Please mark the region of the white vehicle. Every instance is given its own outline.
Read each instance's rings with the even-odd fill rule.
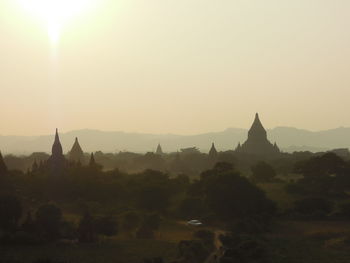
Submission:
[[[203,224],[198,220],[191,220],[187,222],[188,225],[195,226],[202,226]]]

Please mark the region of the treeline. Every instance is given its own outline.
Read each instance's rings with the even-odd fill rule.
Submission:
[[[104,167],[104,170],[112,170],[116,169],[128,173],[137,173],[148,169],[161,171],[171,175],[185,174],[191,177],[195,177],[200,175],[204,171],[211,168],[217,162],[223,162],[234,163],[237,169],[247,176],[251,173],[251,167],[260,161],[264,161],[269,163],[273,167],[277,174],[285,175],[292,173],[296,162],[316,156],[322,155],[322,153],[314,154],[310,152],[296,152],[292,154],[283,153],[271,156],[258,156],[239,153],[232,151],[218,152],[216,158],[211,158],[208,154],[199,152],[196,148],[190,148],[176,153],[164,154],[159,154],[151,153],[142,154],[127,152],[122,152],[114,154],[110,153],[95,152],[95,160]],[[24,172],[31,171],[34,165],[40,166],[48,160],[50,156],[45,153],[34,153],[29,156],[20,156],[8,155],[4,157],[6,163],[10,170],[18,170]],[[89,162],[90,155],[85,153],[85,157],[81,160],[81,165],[87,165]]]

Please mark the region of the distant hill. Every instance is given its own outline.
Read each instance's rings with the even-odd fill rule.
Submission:
[[[224,131],[185,136],[184,135],[164,134],[160,135],[154,134],[130,133],[122,132],[109,132],[89,129],[72,131],[60,135],[61,140],[65,153],[70,150],[74,142],[75,137],[78,137],[81,145],[85,152],[99,151],[108,152],[115,152],[124,151],[141,152],[155,151],[159,142],[165,152],[171,152],[179,150],[183,148],[195,146],[204,152],[208,151],[212,142],[215,142],[217,149],[221,151],[234,149],[239,142],[244,142],[247,137],[247,129],[229,128]],[[278,127],[268,131],[268,137],[271,142],[277,142],[281,149],[288,152],[297,151],[311,151],[315,152],[338,148],[350,148],[350,128],[340,128],[329,130],[316,132],[288,127]],[[45,136],[0,136],[0,150],[6,154],[10,153],[17,154],[28,154],[34,152],[50,152],[53,141],[53,135],[47,135]]]

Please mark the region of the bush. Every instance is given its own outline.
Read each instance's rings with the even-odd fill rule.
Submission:
[[[123,228],[124,230],[130,233],[137,229],[140,223],[140,219],[139,215],[135,212],[127,212],[123,217],[123,224],[122,222]]]
[[[62,213],[60,209],[56,206],[52,204],[48,204],[40,207],[36,213],[36,222],[38,226],[43,237],[49,241],[57,240],[60,236],[60,232],[62,221]]]
[[[20,218],[22,213],[22,209],[21,205],[19,201],[15,196],[7,195],[2,195],[4,196],[0,196],[0,229],[4,231],[9,232],[14,231],[17,227],[18,221]]]
[[[0,242],[3,245],[20,246],[42,245],[44,242],[41,238],[34,234],[21,231],[11,234],[7,234],[1,237]]]
[[[204,262],[207,257],[209,256],[210,252],[203,244],[201,241],[197,240],[192,240],[188,241],[182,241],[180,242],[178,247],[179,251],[179,257],[183,259],[185,263],[200,263]]]
[[[258,183],[262,182],[271,182],[276,177],[276,173],[272,166],[264,162],[259,162],[259,163],[251,167],[252,173],[252,179],[253,181]]]
[[[239,235],[233,236],[229,235],[231,236],[226,236],[222,237],[222,241],[224,246],[228,248],[225,252],[223,257],[221,263],[225,262],[229,263],[248,263],[252,262],[257,263],[265,263],[270,262],[269,259],[270,258],[268,248],[265,242],[248,235]]]
[[[96,226],[94,220],[89,213],[85,213],[85,214],[80,221],[78,229],[78,236],[79,242],[84,242],[89,243],[98,241],[97,240],[97,233]]]
[[[107,217],[101,217],[96,219],[95,221],[96,229],[98,234],[108,236],[112,236],[117,235],[118,231],[118,224],[116,220],[111,217]]]
[[[350,219],[350,203],[345,203],[341,205],[340,206],[340,215],[346,217],[348,219]]]
[[[215,238],[215,234],[211,231],[207,230],[200,230],[198,231],[197,231],[192,235],[196,238],[200,239],[206,247],[210,250],[212,250],[213,249],[215,245],[214,242]]]
[[[142,224],[136,234],[137,238],[145,239],[149,239],[154,238],[154,232],[159,229],[161,220],[160,216],[157,214],[151,214],[145,216]]]
[[[317,217],[321,217],[325,216],[331,212],[333,207],[333,203],[330,201],[326,199],[322,198],[304,198],[306,199],[299,200],[295,202],[295,211],[304,215],[313,215]]]

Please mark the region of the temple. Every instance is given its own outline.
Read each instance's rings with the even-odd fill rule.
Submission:
[[[94,153],[91,153],[89,164],[90,167],[95,167],[96,165],[95,156],[94,158]]]
[[[248,133],[248,138],[245,143],[241,145],[240,142],[236,148],[236,152],[243,153],[259,155],[269,155],[281,153],[276,143],[273,145],[267,138],[267,133],[265,129],[261,123],[258,113],[256,113],[255,119]]]
[[[0,176],[6,175],[8,171],[7,167],[3,159],[3,157],[0,151]]]
[[[216,144],[212,143],[212,146],[209,152],[209,159],[214,160],[216,160],[218,155],[218,153],[215,147],[215,145]]]
[[[156,150],[156,154],[161,155],[163,155],[164,154],[162,148],[160,144],[159,143]]]
[[[82,163],[84,160],[84,153],[79,143],[78,138],[75,138],[75,141],[71,150],[69,153],[69,161],[78,163]]]
[[[48,163],[49,163],[52,175],[57,176],[59,176],[63,174],[66,163],[63,153],[62,145],[61,145],[58,133],[58,131],[56,128],[56,133],[54,143],[52,147],[52,153],[48,161]]]

